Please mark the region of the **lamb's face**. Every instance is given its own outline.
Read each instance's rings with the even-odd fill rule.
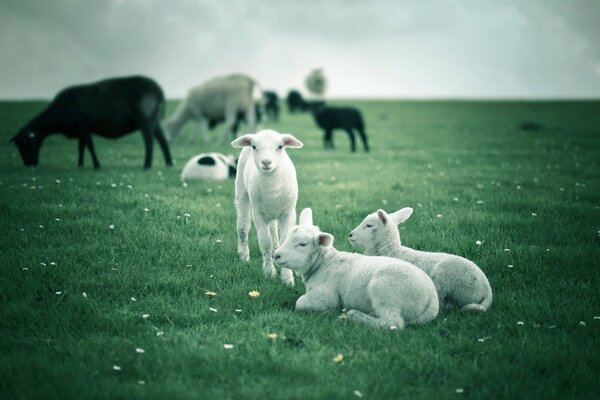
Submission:
[[[233,141],[232,146],[237,148],[244,147],[250,147],[253,153],[253,158],[256,168],[262,173],[270,173],[276,169],[280,164],[282,159],[286,154],[285,147],[300,148],[304,145],[292,135],[288,134],[280,134],[271,130],[264,130],[254,134],[244,135]]]
[[[413,209],[409,207],[405,207],[391,214],[387,214],[385,211],[380,209],[376,212],[368,215],[359,226],[354,229],[349,235],[349,241],[354,245],[362,249],[373,249],[377,244],[389,239],[391,235],[398,234],[397,225],[403,223],[411,216]]]
[[[371,247],[377,240],[378,235],[383,230],[387,228],[379,218],[377,212],[370,214],[348,235],[349,241],[354,245],[364,250]]]
[[[311,261],[314,257],[316,252],[320,252],[322,247],[330,247],[333,241],[333,236],[319,231],[318,227],[305,225],[296,225],[290,232],[284,243],[273,253],[275,263],[282,267],[291,269],[302,274],[306,273],[311,266]]]

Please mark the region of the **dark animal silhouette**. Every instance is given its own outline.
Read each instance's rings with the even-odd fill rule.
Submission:
[[[352,152],[356,152],[355,136],[353,130],[357,131],[362,141],[365,152],[369,152],[369,147],[362,114],[358,109],[350,107],[333,107],[325,105],[323,101],[315,101],[311,102],[307,102],[307,106],[310,110],[314,118],[317,125],[324,130],[324,145],[325,149],[334,149],[333,138],[333,129],[342,129],[346,131],[349,137]]]
[[[276,92],[270,91],[263,91],[264,104],[265,112],[267,116],[275,121],[279,120],[280,107],[279,102],[279,98]]]
[[[303,112],[308,110],[308,104],[304,99],[299,91],[295,90],[291,90],[288,94],[286,100],[287,105],[290,113]]]
[[[232,127],[232,134],[234,139],[237,138],[237,134],[239,130],[239,126],[241,122],[247,123],[246,114],[244,111],[239,111],[236,116],[236,119]],[[213,118],[208,120],[208,127],[210,131],[225,121],[225,116],[218,118]],[[255,106],[255,124],[261,123],[263,118],[263,112],[257,103]]]
[[[92,157],[94,168],[100,167],[92,140],[92,134],[110,138],[118,138],[138,130],[141,131],[145,146],[144,168],[151,168],[153,149],[153,136],[157,139],[164,155],[167,166],[173,165],[168,145],[160,125],[160,120],[164,110],[165,102],[162,90],[156,82],[148,78],[140,76],[107,79],[89,84],[68,87],[60,92],[44,110],[25,125],[11,140],[15,143],[26,166],[38,165],[40,149],[43,141],[47,136],[59,133],[64,134],[68,139],[79,139],[79,166],[83,166],[84,152],[86,146]]]

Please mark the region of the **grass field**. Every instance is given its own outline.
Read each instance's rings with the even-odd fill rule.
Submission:
[[[0,102],[0,397],[4,399],[33,398],[241,398],[245,399],[424,398],[599,398],[600,389],[600,102],[550,102],[544,103],[364,101],[355,103],[364,111],[373,152],[350,154],[344,132],[336,133],[336,151],[322,151],[321,136],[308,115],[285,115],[270,128],[293,133],[305,143],[304,149],[289,151],[299,173],[299,207],[313,207],[316,225],[336,236],[335,247],[350,251],[346,235],[369,213],[380,207],[390,211],[409,205],[416,211],[402,230],[403,244],[417,248],[452,252],[473,259],[486,273],[494,291],[494,304],[486,314],[476,315],[444,310],[433,323],[399,332],[377,330],[338,319],[339,313],[295,313],[292,306],[305,289],[300,282],[293,290],[263,276],[255,232],[251,232],[251,264],[237,261],[233,181],[179,183],[180,168],[191,155],[209,150],[234,152],[226,146],[189,145],[191,125],[172,149],[177,166],[167,169],[156,145],[153,170],[142,171],[143,147],[139,133],[117,141],[95,139],[102,170],[93,171],[88,153],[84,169],[76,168],[77,143],[56,135],[43,144],[39,168],[25,169],[13,145],[6,142],[44,104]],[[526,120],[544,124],[540,131],[522,131],[518,126]],[[252,289],[260,292],[258,299],[247,295]],[[341,362],[332,361],[337,354],[344,354]]]

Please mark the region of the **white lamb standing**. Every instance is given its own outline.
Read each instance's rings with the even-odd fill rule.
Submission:
[[[304,145],[291,134],[281,134],[272,130],[264,130],[254,134],[243,135],[230,144],[236,148],[243,148],[238,163],[235,186],[237,214],[238,254],[242,261],[249,261],[248,237],[252,218],[255,223],[260,248],[263,258],[263,272],[269,276],[275,276],[276,272],[272,258],[272,251],[279,246],[279,235],[284,239],[295,222],[298,188],[295,168],[285,149],[290,148],[300,148]],[[289,285],[294,285],[293,271],[282,267],[280,277],[283,282]]]
[[[366,255],[376,255],[392,257],[412,263],[429,275],[435,285],[441,306],[458,305],[463,311],[475,311],[484,312],[489,308],[492,302],[492,290],[488,280],[484,273],[475,263],[462,257],[446,253],[419,251],[401,245],[400,236],[397,226],[406,221],[411,215],[414,209],[407,207],[390,214],[381,209],[367,216],[360,225],[350,233],[349,239],[352,244],[364,249]]]
[[[410,263],[387,257],[372,257],[355,253],[341,252],[332,247],[334,237],[330,234],[322,232],[312,223],[312,211],[308,208],[301,212],[299,224],[293,228],[285,241],[274,253],[275,262],[282,267],[292,269],[301,275],[306,287],[306,293],[296,301],[296,310],[324,310],[347,308],[347,317],[375,327],[394,329],[402,329],[407,325],[417,325],[429,322],[437,316],[439,308],[438,298],[433,282],[425,273]]]

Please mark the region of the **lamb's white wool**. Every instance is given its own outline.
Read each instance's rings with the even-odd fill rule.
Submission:
[[[284,240],[289,230],[295,223],[298,188],[295,168],[285,149],[286,147],[300,148],[304,145],[291,134],[280,134],[271,130],[264,130],[254,134],[243,135],[231,143],[233,147],[243,148],[238,163],[235,188],[236,194],[238,245],[238,254],[243,261],[249,261],[248,235],[252,218],[256,226],[259,244],[263,259],[263,271],[266,275],[274,276],[276,272],[272,259],[272,251],[279,246],[279,234]],[[293,286],[294,280],[292,270],[281,268],[281,279],[285,283]]]
[[[440,304],[456,305],[467,311],[486,311],[492,303],[492,291],[488,279],[480,268],[471,261],[459,256],[444,253],[419,251],[401,245],[400,236],[397,225],[406,221],[414,211],[407,207],[390,214],[380,210],[367,216],[360,225],[350,233],[349,238],[351,243],[365,250],[365,254],[393,257],[409,262],[420,268],[431,277],[437,290]]]
[[[406,324],[423,324],[432,320],[437,316],[439,305],[435,288],[430,278],[422,271],[410,263],[387,257],[371,257],[355,253],[337,251],[332,245],[334,239],[332,235],[320,231],[318,227],[313,225],[311,209],[304,209],[300,216],[301,225],[293,227],[284,243],[274,253],[275,262],[279,265],[293,270],[302,275],[307,292],[296,301],[296,310],[326,310],[340,308],[348,308],[347,317],[377,327],[403,329]]]
[[[317,98],[322,98],[326,90],[326,79],[321,68],[314,69],[306,78],[305,83],[306,87],[311,95]]]
[[[224,143],[226,138],[232,132],[238,113],[245,113],[249,130],[254,132],[256,119],[255,112],[255,99],[258,88],[257,82],[249,77],[238,73],[225,76],[220,76],[209,80],[191,89],[174,114],[170,117],[165,126],[169,140],[173,142],[183,126],[190,120],[196,121],[199,125],[206,142],[210,140],[208,126],[211,121],[224,119],[226,128],[219,142]]]

